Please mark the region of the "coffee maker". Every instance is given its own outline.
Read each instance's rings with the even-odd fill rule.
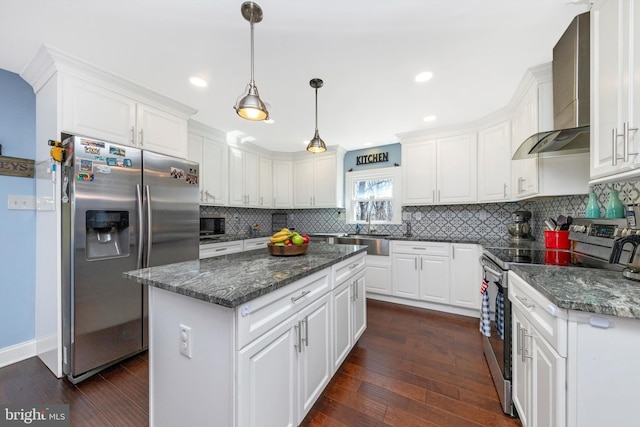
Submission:
[[[508,230],[511,240],[517,242],[526,241],[530,241],[535,240],[531,234],[531,227],[528,221],[531,219],[532,215],[530,211],[520,210],[516,211],[512,214],[512,222],[507,225]]]

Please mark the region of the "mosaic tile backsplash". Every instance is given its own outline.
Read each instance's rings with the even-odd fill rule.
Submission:
[[[579,217],[584,217],[589,195],[579,195],[552,197],[519,202],[460,205],[416,206],[403,206],[403,213],[411,213],[411,220],[403,221],[402,225],[376,226],[377,233],[403,235],[406,231],[409,222],[413,236],[428,239],[474,240],[497,246],[509,244],[509,237],[506,226],[512,219],[513,212],[520,210],[527,210],[532,212],[531,226],[533,235],[537,241],[543,241],[544,219],[549,217],[556,218],[560,215]],[[355,233],[355,225],[345,223],[345,209],[306,209],[274,210],[203,206],[200,212],[208,214],[221,214],[227,217],[227,233],[248,233],[252,225],[259,224],[261,232],[271,233],[272,213],[288,213],[289,226],[306,233]],[[619,191],[619,197],[624,205],[640,203],[640,182],[601,184],[593,186],[600,204],[601,218],[604,215],[610,192],[614,188]]]

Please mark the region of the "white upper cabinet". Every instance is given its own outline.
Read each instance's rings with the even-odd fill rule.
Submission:
[[[602,181],[631,178],[640,175],[640,135],[637,129],[640,124],[640,5],[631,0],[599,0],[594,3],[591,13],[591,164],[590,176],[593,180]]]
[[[273,200],[273,164],[271,159],[266,157],[259,157],[259,188],[258,205],[263,208],[268,208],[272,207]]]
[[[415,205],[436,203],[436,182],[437,176],[436,169],[437,141],[435,139],[414,144],[402,144],[402,198],[403,205]]]
[[[474,203],[477,199],[477,137],[475,132],[444,137],[418,142],[408,142],[402,144],[402,201],[403,205]]]
[[[260,163],[258,154],[231,147],[229,149],[229,204],[233,206],[259,207],[259,167]]]
[[[506,201],[511,199],[511,121],[506,121],[491,127],[482,129],[478,133],[478,202],[491,202]]]
[[[273,160],[273,207],[278,209],[285,208],[291,208],[293,205],[293,187],[292,183],[293,179],[293,171],[292,173],[293,163],[291,160]]]
[[[437,201],[442,204],[459,203],[471,203],[477,201],[477,137],[475,132],[437,139]]]
[[[160,106],[152,106],[135,98],[135,93],[124,95],[122,90],[115,90],[109,86],[66,75],[62,79],[62,129],[66,132],[149,150],[185,159],[187,155],[187,123],[188,115],[177,113],[168,108],[164,109]]]
[[[199,175],[200,195],[200,203],[204,205],[226,205],[228,202],[228,147],[223,138],[223,134],[213,129],[192,120],[189,124],[188,151],[188,159],[200,163]]]
[[[546,70],[539,70],[535,77],[531,73],[525,77],[527,86],[515,109],[512,124],[512,155],[527,138],[540,131],[551,130],[553,110],[552,97],[552,85],[550,71],[550,67]],[[512,194],[515,199],[530,197],[539,193],[538,168],[538,158],[513,160],[512,167]]]
[[[343,191],[344,175],[343,168],[344,153],[343,149],[316,154],[311,154],[307,152],[296,154],[293,160],[293,207],[301,208],[343,207],[344,203]]]

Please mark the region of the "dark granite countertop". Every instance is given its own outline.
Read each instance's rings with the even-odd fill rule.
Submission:
[[[269,233],[250,234],[246,233],[229,233],[231,234],[218,235],[214,235],[210,237],[200,237],[200,245],[206,244],[227,242],[243,240],[259,238],[269,237],[273,234]]]
[[[623,277],[621,272],[601,269],[542,265],[512,264],[511,269],[535,289],[560,308],[621,317],[640,319],[640,282],[630,280]]]
[[[280,257],[272,256],[266,251],[257,250],[137,270],[123,273],[124,277],[134,281],[226,307],[232,308],[266,294],[330,266],[359,253],[366,252],[366,246],[346,245],[331,245],[323,243],[315,243],[308,246],[307,254],[290,257]]]

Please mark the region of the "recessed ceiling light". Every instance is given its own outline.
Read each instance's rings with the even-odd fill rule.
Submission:
[[[189,80],[192,85],[199,87],[207,87],[208,85],[208,83],[203,79],[199,77],[193,76],[189,78]]]
[[[363,143],[363,146],[370,146],[373,144],[370,142],[367,142]]]
[[[433,73],[428,71],[418,74],[415,78],[415,81],[418,82],[425,82],[429,80],[433,77]]]
[[[423,121],[428,122],[430,122],[436,120],[437,117],[434,115],[430,115],[425,117],[424,116]]]
[[[268,124],[273,124],[274,122],[275,121],[271,118],[268,119],[263,121]]]

